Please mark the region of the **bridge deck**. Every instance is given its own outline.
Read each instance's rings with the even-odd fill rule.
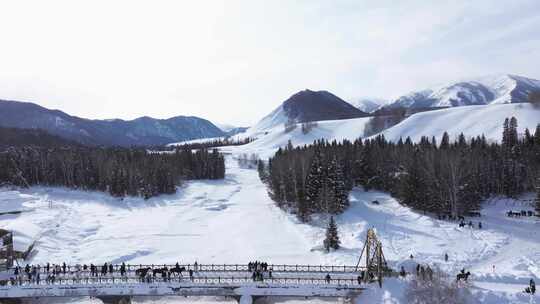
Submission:
[[[267,269],[272,269],[272,274],[268,271],[263,272],[263,279],[254,280],[246,265],[197,265],[196,270],[191,278],[187,273],[168,276],[159,273],[142,278],[135,273],[142,265],[126,267],[127,271],[123,277],[117,272],[102,274],[92,276],[89,271],[79,270],[80,267],[66,267],[66,273],[61,272],[56,275],[54,281],[51,280],[51,272],[47,273],[43,267],[39,270],[40,278],[34,275],[31,280],[25,272],[15,278],[12,271],[10,275],[13,280],[7,281],[5,286],[0,286],[0,298],[52,297],[107,296],[234,296],[247,294],[255,296],[277,295],[294,296],[344,297],[354,293],[358,293],[366,287],[358,281],[359,272],[352,271],[355,267],[345,266],[269,265]],[[159,269],[162,265],[153,267]],[[167,265],[169,269],[175,266]],[[330,280],[325,276],[330,274]],[[188,269],[196,268],[191,265]]]

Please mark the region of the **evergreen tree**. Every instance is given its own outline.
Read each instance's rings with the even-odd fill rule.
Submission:
[[[259,177],[263,183],[266,183],[267,179],[267,174],[264,162],[262,160],[258,160],[257,167]]]
[[[322,158],[320,150],[316,149],[311,162],[310,169],[305,182],[306,187],[305,196],[305,201],[308,212],[311,212],[311,210],[316,210],[317,205],[320,205],[321,195],[321,191],[323,187],[323,180],[324,174],[322,166]]]
[[[535,201],[535,209],[537,216],[539,216],[540,218],[540,176],[537,180],[536,191],[537,193]]]
[[[425,176],[422,170],[422,163],[420,154],[421,154],[420,150],[417,148],[413,156],[413,160],[412,161],[407,168],[405,173],[402,178],[401,189],[400,195],[402,203],[411,207],[421,209],[427,202],[427,186]]]
[[[324,247],[328,253],[331,249],[337,250],[340,246],[340,240],[339,240],[337,224],[335,223],[333,215],[332,217],[331,215],[329,223],[326,230],[326,235],[325,239],[323,243]]]
[[[329,197],[331,199],[328,212],[331,214],[339,214],[343,212],[349,205],[348,196],[348,192],[346,188],[343,172],[341,166],[338,162],[336,157],[334,157],[331,162],[328,171],[327,181],[330,194]]]

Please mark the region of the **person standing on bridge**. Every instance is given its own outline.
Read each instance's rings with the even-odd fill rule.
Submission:
[[[109,266],[109,273],[112,275],[114,271],[114,267],[112,263],[110,263]]]
[[[122,262],[122,264],[120,268],[120,273],[122,277],[125,276],[126,272],[126,266],[124,262]]]
[[[446,252],[444,256],[445,262],[448,262],[449,257],[447,253]]]
[[[196,260],[194,263],[194,271],[197,272],[198,270],[198,264]]]
[[[327,274],[325,278],[327,284],[330,284],[331,280],[331,278],[330,274]]]
[[[62,272],[64,276],[66,274],[66,270],[67,266],[65,262],[64,262],[62,266]]]
[[[431,269],[429,265],[427,265],[426,270],[427,277],[431,282],[433,279],[433,270]]]

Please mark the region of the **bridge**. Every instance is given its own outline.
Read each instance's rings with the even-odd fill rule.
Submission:
[[[130,303],[132,297],[156,296],[219,296],[235,298],[239,303],[251,303],[258,298],[271,296],[276,297],[331,297],[354,298],[363,292],[370,283],[377,282],[381,285],[383,277],[391,274],[382,253],[382,246],[375,236],[373,231],[369,229],[365,245],[357,265],[352,266],[334,265],[236,264],[194,264],[156,265],[110,265],[96,266],[91,269],[88,265],[56,265],[48,267],[10,268],[2,273],[3,280],[0,280],[0,303],[19,303],[23,298],[96,297],[108,304],[123,304]],[[364,260],[366,265],[360,265]]]

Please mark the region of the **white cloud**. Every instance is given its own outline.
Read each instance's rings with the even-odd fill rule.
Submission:
[[[327,89],[344,98],[370,95],[388,98],[416,89],[457,78],[502,72],[514,73],[540,78],[537,58],[540,45],[536,32],[540,25],[537,14],[540,4],[536,0],[426,2],[421,1],[161,1],[153,2],[131,1],[13,1],[0,4],[0,98],[35,101],[43,106],[62,109],[68,113],[91,118],[153,116],[198,115],[215,121],[242,124],[253,123],[293,93],[304,88]]]

